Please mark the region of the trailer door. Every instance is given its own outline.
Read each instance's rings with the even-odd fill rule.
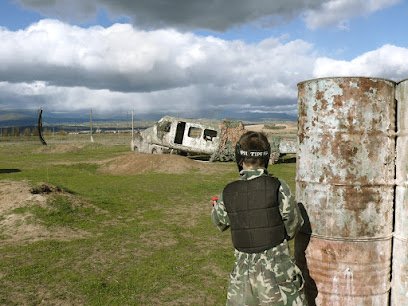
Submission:
[[[182,144],[184,136],[185,129],[186,123],[187,122],[180,121],[177,125],[175,137],[174,142],[176,144]]]

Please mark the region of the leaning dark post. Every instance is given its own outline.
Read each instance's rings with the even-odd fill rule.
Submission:
[[[43,111],[40,107],[38,114],[38,123],[37,125],[38,133],[40,140],[43,145],[47,145],[47,144],[43,137],[42,132],[42,113]]]
[[[391,305],[395,306],[404,305],[408,305],[408,80],[404,80],[398,84],[396,89],[397,109],[397,133],[396,180],[395,207],[395,222],[393,248],[392,284],[391,297]]]
[[[310,80],[298,84],[298,105],[299,109],[298,136],[299,146],[297,156],[296,191],[297,199],[302,205],[305,216],[309,221],[297,237],[295,251],[298,263],[306,276],[307,281],[305,285],[310,304],[325,305],[388,305],[389,299],[392,238],[395,165],[395,82],[382,79],[354,77],[340,77]]]

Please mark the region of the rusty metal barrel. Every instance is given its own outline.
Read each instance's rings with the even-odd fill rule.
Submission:
[[[355,77],[339,77],[309,80],[298,84],[298,140],[299,144],[297,156],[296,191],[297,201],[301,203],[306,223],[296,238],[295,245],[295,257],[306,279],[305,288],[307,297],[310,305],[388,305],[389,299],[392,238],[395,165],[395,83],[386,79]]]
[[[391,304],[396,306],[403,305],[408,305],[408,80],[404,80],[399,83],[396,88],[397,110],[397,133],[396,144],[397,148],[396,163],[396,177],[395,208],[395,222],[394,229],[392,277]]]

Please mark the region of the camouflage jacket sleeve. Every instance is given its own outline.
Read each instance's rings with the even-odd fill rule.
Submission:
[[[285,181],[280,180],[281,184],[279,191],[279,207],[282,218],[283,219],[286,231],[290,239],[294,238],[295,235],[304,222],[300,212],[300,210],[296,202],[294,197],[291,192],[289,187]]]
[[[217,202],[213,207],[211,214],[211,219],[214,225],[218,226],[217,227],[220,231],[224,231],[229,228],[230,224],[230,221],[222,199],[222,195],[220,197],[217,201]]]

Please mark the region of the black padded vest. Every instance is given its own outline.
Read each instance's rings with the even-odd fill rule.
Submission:
[[[279,209],[278,195],[279,191],[280,183],[278,179],[271,176],[264,175],[251,180],[245,180],[235,181],[229,184],[224,188],[223,195],[223,201],[229,217],[233,244],[237,250],[248,253],[258,253],[276,246],[283,242],[286,237],[286,233],[284,225]]]

